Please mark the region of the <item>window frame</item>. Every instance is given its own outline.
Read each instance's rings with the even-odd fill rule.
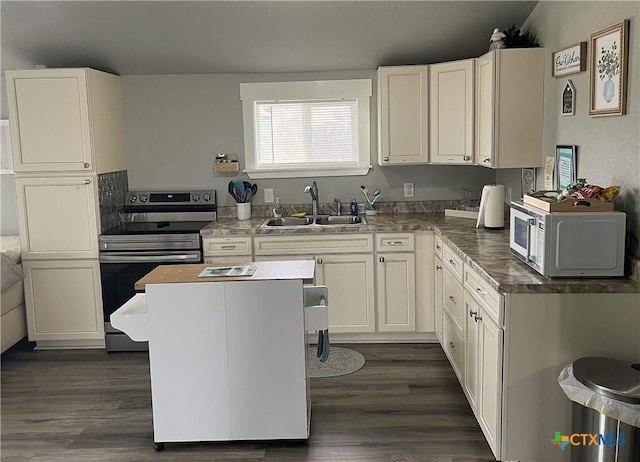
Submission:
[[[245,171],[250,179],[339,176],[366,175],[371,168],[371,151],[370,128],[371,124],[370,101],[372,94],[372,79],[350,79],[342,80],[287,82],[240,83],[240,93],[243,109],[243,118],[245,157]],[[356,166],[315,167],[311,166],[298,168],[257,168],[255,117],[255,101],[292,100],[335,99],[340,98],[357,98],[358,103],[358,162]]]

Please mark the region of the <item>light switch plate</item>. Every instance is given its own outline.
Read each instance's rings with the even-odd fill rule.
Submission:
[[[269,204],[274,203],[274,192],[273,188],[265,188],[264,191],[264,200],[266,204]]]
[[[414,183],[404,183],[404,196],[405,198],[409,198],[414,197]]]

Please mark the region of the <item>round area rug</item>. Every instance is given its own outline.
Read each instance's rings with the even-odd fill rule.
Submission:
[[[325,363],[321,362],[316,354],[317,350],[315,346],[309,348],[308,352],[309,362],[309,374],[311,378],[319,378],[340,376],[350,374],[358,370],[363,367],[365,360],[362,354],[352,349],[331,346],[329,352],[329,357]]]

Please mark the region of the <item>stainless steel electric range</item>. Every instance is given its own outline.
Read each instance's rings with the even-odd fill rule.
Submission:
[[[199,263],[203,262],[200,230],[217,218],[216,191],[185,191],[181,192],[128,192],[125,203],[120,210],[123,215],[123,223],[99,235],[100,263],[106,347],[108,352],[145,350],[149,347],[144,343],[131,341],[127,335],[112,327],[110,323],[110,315],[135,294],[134,283],[159,265],[166,264],[176,264]]]

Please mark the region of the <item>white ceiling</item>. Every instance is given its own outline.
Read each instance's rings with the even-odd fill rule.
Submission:
[[[32,68],[39,64],[55,67],[91,67],[124,75],[155,74],[305,72],[343,70],[374,69],[381,65],[429,63],[477,56],[486,52],[493,27],[505,29],[512,24],[520,27],[538,1],[184,1],[15,1],[1,0],[1,69]]]

